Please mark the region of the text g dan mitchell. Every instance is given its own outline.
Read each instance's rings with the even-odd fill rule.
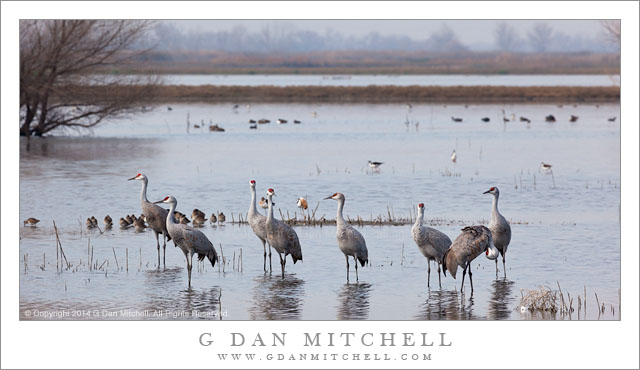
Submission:
[[[231,332],[221,344],[233,347],[285,347],[289,340],[300,341],[295,344],[310,347],[349,347],[354,345],[387,347],[401,346],[406,347],[450,347],[452,343],[447,336],[447,333],[428,333],[424,332],[416,333],[405,332],[399,333],[390,332],[380,333],[367,332],[363,333],[347,332],[335,333],[331,332],[323,333],[304,333],[300,336],[289,338],[286,333],[258,333],[248,334],[236,332]],[[204,346],[209,346],[219,343],[219,338],[214,337],[212,332],[204,332],[199,335],[199,345]]]

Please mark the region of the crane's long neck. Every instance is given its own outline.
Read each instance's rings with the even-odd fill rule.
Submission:
[[[257,213],[256,204],[256,191],[254,187],[252,187],[251,190],[252,195],[249,212],[251,214],[255,214]]]
[[[340,199],[338,201],[337,213],[336,220],[338,224],[342,223],[346,223],[345,222],[343,215],[344,200]]]
[[[273,208],[272,195],[270,194],[268,194],[268,212],[267,221],[268,223],[272,222],[273,218]]]
[[[498,210],[498,201],[499,195],[495,193],[492,205],[492,220],[498,220],[500,214]]]
[[[170,203],[170,209],[167,216],[167,221],[168,223],[177,224],[177,220],[175,219],[174,214],[177,204],[177,202],[174,202]]]
[[[143,179],[142,183],[141,194],[141,203],[149,203],[148,199],[147,198],[147,191],[148,181],[147,179]]]
[[[415,223],[415,226],[422,226],[423,222],[424,214],[424,210],[423,208],[419,208],[418,211],[418,216]]]

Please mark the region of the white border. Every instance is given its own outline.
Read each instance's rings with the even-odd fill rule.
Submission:
[[[396,366],[448,368],[561,367],[583,368],[638,367],[638,126],[638,69],[638,2],[336,2],[332,3],[316,2],[179,2],[2,2],[2,99],[2,178],[2,222],[1,247],[2,281],[1,368],[48,367],[80,368],[89,367],[122,367],[145,368],[187,367],[202,368],[239,367],[356,367],[377,368],[395,366],[387,362],[248,362],[218,362],[215,354],[225,349],[199,346],[197,340],[200,333],[210,331],[224,341],[225,332],[237,331],[247,333],[289,332],[291,338],[301,331],[447,332],[454,345],[450,348],[434,348],[432,362],[399,362]],[[18,182],[19,178],[17,127],[18,87],[18,19],[22,18],[165,18],[274,19],[314,18],[319,19],[401,19],[411,18],[440,19],[514,18],[565,19],[622,19],[623,46],[622,75],[622,178],[622,322],[292,322],[18,322],[18,221]],[[361,348],[336,348],[341,352],[366,351]],[[284,352],[299,352],[292,343]]]

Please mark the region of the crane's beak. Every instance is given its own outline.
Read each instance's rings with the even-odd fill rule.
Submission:
[[[484,194],[490,193],[490,190],[488,190],[483,193]]]
[[[163,203],[164,201],[164,199],[159,201],[153,202],[153,204]]]
[[[323,199],[324,200],[332,199],[332,197],[334,196],[329,196]]]
[[[128,179],[127,181],[135,180],[137,176],[135,176],[133,177]]]

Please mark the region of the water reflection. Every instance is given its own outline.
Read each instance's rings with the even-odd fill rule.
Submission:
[[[367,319],[369,313],[371,286],[369,283],[357,283],[355,284],[345,284],[338,293],[338,301],[337,320],[360,320]]]
[[[253,290],[252,303],[249,309],[249,315],[251,320],[257,320],[301,319],[305,281],[287,273],[283,279],[279,274],[274,275],[266,274],[257,277],[253,280],[256,284]]]
[[[420,307],[416,319],[423,320],[469,320],[480,319],[473,313],[474,301],[473,295],[467,296],[455,289],[453,290],[429,290],[427,299]]]
[[[515,282],[508,280],[506,278],[493,281],[491,287],[492,291],[489,303],[488,314],[488,318],[494,320],[499,320],[508,319],[510,316],[514,306],[514,298],[512,295],[512,290]]]

